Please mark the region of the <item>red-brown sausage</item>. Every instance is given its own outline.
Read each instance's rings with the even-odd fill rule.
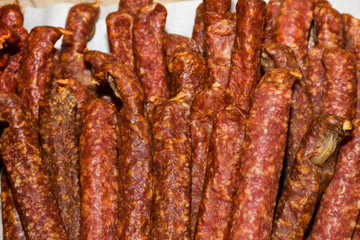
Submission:
[[[207,0],[203,1],[204,7],[204,11],[205,27],[206,31],[208,27],[217,22],[224,20],[230,20],[231,18],[231,0]]]
[[[322,239],[351,239],[353,233],[356,225],[357,218],[359,214],[358,201],[360,198],[360,172],[358,169],[360,158],[360,118],[352,120],[355,127],[354,132],[343,143],[338,156],[334,177],[322,197],[320,205],[317,211],[315,220],[309,240]]]
[[[152,4],[153,2],[153,0],[121,0],[119,3],[119,9],[124,9],[129,11],[133,15],[137,14],[138,11],[143,7],[149,4]]]
[[[190,111],[191,103],[201,84],[205,81],[206,73],[206,68],[205,61],[200,54],[185,50],[179,50],[174,53],[168,67],[172,77],[180,84],[179,92],[175,97],[160,103],[155,107],[153,117],[154,121],[152,130],[153,134],[154,187],[154,227],[152,230],[152,239],[190,239],[190,192],[191,178],[190,174],[191,156]]]
[[[26,233],[27,238],[36,240],[47,239],[68,239],[68,237],[60,216],[60,212],[53,194],[47,172],[41,158],[41,151],[38,139],[38,133],[33,122],[32,115],[26,106],[22,103],[21,99],[12,93],[0,92],[0,97],[1,119],[9,123],[9,127],[5,129],[1,139],[1,153],[14,199]]]
[[[71,94],[69,90],[59,87],[56,93],[47,96],[41,101],[39,109],[39,134],[43,155],[43,161],[47,169],[54,194],[58,204],[63,222],[71,240],[80,239],[80,195],[79,162],[78,137],[78,128],[76,120],[76,100]]]
[[[337,150],[342,139],[351,134],[354,128],[350,121],[335,115],[321,115],[314,118],[307,132],[304,137],[299,150],[296,155],[296,162],[293,168],[285,190],[282,194],[276,208],[271,239],[303,239],[303,238],[313,214],[318,201],[330,182],[334,174]]]
[[[200,3],[196,10],[196,13],[194,25],[192,33],[192,38],[196,43],[199,48],[200,52],[204,57],[205,55],[205,47],[206,31],[205,27],[204,10],[204,4],[202,3]]]
[[[235,198],[234,209],[230,239],[268,239],[271,234],[271,228],[281,170],[285,151],[288,125],[290,111],[292,91],[291,89],[295,79],[286,69],[274,69],[264,76],[255,90],[253,100],[252,106],[249,113],[249,118],[246,123],[246,132],[240,155],[241,156],[240,177]]]
[[[128,11],[124,9],[120,9],[117,11],[109,14],[106,18],[107,32],[110,51],[120,62],[128,66],[132,70],[134,70],[134,57],[132,45],[133,45],[133,39],[132,34],[134,18],[132,14]]]
[[[271,10],[269,9],[269,5],[268,7],[267,5],[265,18],[264,31],[264,36],[263,43],[266,44],[271,44],[273,41],[274,23],[274,19]]]
[[[81,239],[115,239],[116,227],[118,223],[118,208],[119,188],[117,162],[117,135],[118,131],[116,110],[114,106],[101,99],[95,99],[90,102],[86,108],[82,124],[79,149],[80,157],[80,169],[81,199]]]
[[[165,62],[165,54],[162,45],[162,41],[165,35],[165,25],[167,13],[166,8],[159,3],[155,3],[142,7],[135,16],[133,30],[133,45],[135,61],[135,67],[137,75],[142,85],[145,95],[145,102],[149,102],[152,97],[163,97],[167,98],[169,95],[169,90],[167,84],[167,72]]]
[[[15,78],[11,75],[5,72],[0,72],[0,90],[8,92],[11,92],[15,93],[16,91],[16,87],[17,83],[16,78]]]
[[[18,89],[19,95],[27,106],[28,106],[36,122],[38,119],[38,114],[39,104],[49,90],[53,69],[52,54],[55,42],[60,38],[63,33],[69,33],[65,30],[47,26],[42,26],[33,28],[26,40],[23,49],[19,70],[19,76]]]
[[[24,21],[24,18],[20,8],[16,1],[12,4],[3,5],[0,10],[1,13],[0,18],[4,23],[10,26],[22,26]]]
[[[0,21],[0,50],[7,47],[20,41],[20,38],[14,29],[10,26],[6,24],[1,20]]]
[[[269,0],[267,5],[269,10],[272,14],[273,22],[273,26],[274,28],[277,21],[277,19],[280,13],[282,2],[283,4],[284,0]]]

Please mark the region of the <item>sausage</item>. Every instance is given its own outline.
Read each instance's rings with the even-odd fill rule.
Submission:
[[[32,29],[24,44],[19,70],[19,78],[18,89],[19,95],[30,110],[36,122],[38,119],[38,115],[39,103],[44,97],[48,91],[51,79],[53,68],[52,54],[55,42],[60,38],[62,34],[68,34],[68,31],[60,28],[45,26],[40,26]]]
[[[286,69],[275,69],[264,75],[254,93],[253,102],[249,114],[249,118],[246,123],[246,131],[240,155],[241,156],[240,175],[236,193],[234,199],[234,210],[232,222],[232,226],[229,239],[241,239],[245,238],[258,239],[268,239],[271,234],[271,225],[275,206],[278,187],[286,144],[287,133],[291,102],[292,91],[291,89],[295,79]]]
[[[194,25],[192,33],[192,38],[196,43],[202,55],[205,56],[205,51],[206,31],[205,27],[204,10],[204,4],[202,3],[200,3],[196,10],[196,13]]]
[[[332,50],[328,49],[324,51],[323,58],[324,67],[326,72],[326,78],[325,78],[322,103],[322,114],[335,114],[352,120],[355,116],[357,98],[356,91],[356,57],[348,51],[343,49],[334,49]]]
[[[7,47],[20,41],[20,37],[18,35],[11,26],[9,26],[6,24],[1,20],[0,21],[0,49],[6,48]]]
[[[153,0],[121,0],[119,3],[119,9],[123,9],[127,10],[133,15],[137,14],[137,13],[141,8],[145,6],[153,3]]]
[[[145,96],[145,102],[150,102],[151,97],[162,97],[169,98],[169,90],[167,84],[167,72],[165,62],[165,54],[162,47],[162,41],[165,35],[165,27],[167,12],[165,7],[159,3],[154,3],[141,8],[135,16],[133,30],[133,45],[135,61],[135,67],[136,73],[142,85]]]
[[[191,178],[190,174],[191,156],[190,109],[191,103],[200,86],[204,82],[207,73],[205,61],[200,54],[185,50],[178,50],[173,55],[168,67],[170,73],[180,86],[178,95],[172,98],[159,103],[154,109],[152,132],[153,132],[153,151],[154,173],[154,225],[151,236],[152,239],[190,239],[190,192]]]
[[[8,92],[16,92],[16,86],[17,82],[15,78],[11,75],[5,72],[0,72],[0,90]]]
[[[41,151],[38,139],[38,133],[35,129],[31,113],[26,106],[22,103],[21,99],[12,93],[0,92],[0,99],[1,119],[9,123],[9,127],[5,129],[2,135],[0,146],[1,153],[14,199],[28,239],[68,239],[65,229],[60,216],[60,211],[56,203],[55,197],[52,193],[50,184],[46,169],[41,158]]]
[[[3,5],[0,10],[1,14],[0,19],[6,24],[12,27],[15,26],[22,26],[24,21],[24,18],[21,10],[17,2],[15,2],[12,4]]]
[[[149,123],[145,116],[144,109],[144,94],[139,81],[130,69],[120,63],[111,55],[95,51],[85,51],[85,59],[91,66],[97,81],[102,82],[108,80],[117,97],[121,98],[123,102],[123,106],[120,111],[119,124],[119,138],[118,143],[120,174],[120,191],[119,195],[120,205],[119,216],[121,216],[117,229],[117,239],[150,239],[151,219],[151,213],[153,197],[152,178],[152,149],[150,129]]]
[[[284,44],[292,48],[297,59],[297,61],[303,73],[305,78],[307,77],[307,71],[306,60],[307,48],[308,44],[309,32],[313,18],[313,10],[314,0],[284,0],[281,6],[280,12],[276,21],[274,33],[274,42]]]
[[[180,35],[167,33],[164,38],[163,41],[163,46],[165,53],[165,59],[167,66],[170,62],[171,58],[175,51],[179,48],[186,50],[188,50],[199,53],[199,50],[195,42],[195,41],[190,38]],[[170,93],[170,97],[174,96],[179,92],[178,87],[175,80],[170,77],[169,76],[168,84]]]
[[[351,239],[353,233],[355,229],[357,218],[359,214],[358,204],[358,200],[360,197],[360,173],[357,168],[360,159],[358,150],[360,146],[360,118],[352,120],[355,127],[354,131],[348,139],[343,143],[338,156],[335,173],[333,179],[323,195],[319,206],[309,239]]]
[[[267,5],[265,17],[264,32],[264,36],[263,43],[266,44],[271,44],[273,41],[274,23],[274,21],[272,13],[268,6]]]
[[[230,72],[228,85],[226,90],[231,100],[231,103],[238,108],[248,112],[250,107],[251,96],[261,77],[261,67],[260,62],[261,46],[264,36],[263,30],[264,26],[266,9],[266,2],[259,0],[253,0],[249,1],[238,1],[236,6],[237,22],[236,36],[231,58],[232,66]]]
[[[205,0],[204,2],[203,0],[204,9],[205,29],[207,30],[209,26],[213,25],[217,22],[224,20],[230,20],[231,18],[231,0]],[[207,47],[206,50],[207,52]]]
[[[273,26],[274,28],[277,21],[278,16],[279,16],[282,4],[285,1],[283,0],[269,0],[267,5],[269,10],[272,14],[273,22]]]
[[[81,198],[81,239],[115,239],[115,234],[119,216],[118,209],[119,185],[118,179],[119,175],[117,167],[117,135],[118,131],[116,110],[114,106],[101,99],[95,99],[90,102],[86,108],[82,124],[79,147],[80,159],[80,182],[82,191]]]
[[[194,99],[190,110],[191,126],[191,147],[192,151],[191,160],[191,233],[191,239],[195,238],[194,237],[196,224],[198,217],[199,208],[202,196],[207,162],[207,157],[209,150],[210,138],[213,127],[214,119],[218,112],[225,108],[227,103],[224,90],[219,83],[215,83],[209,88],[207,87],[197,94]]]
[[[99,15],[99,8],[98,1],[94,3],[82,3],[74,5],[69,11],[66,21],[66,29],[72,33],[64,36],[61,47],[61,60],[63,67],[63,77],[68,78],[75,79],[80,82],[87,87],[91,86],[91,77],[90,73],[86,73],[86,67],[83,61],[83,56],[77,54],[82,54],[85,48],[87,43],[91,38],[94,33],[95,29],[95,24]]]
[[[3,171],[1,173],[1,202],[2,222],[3,232],[2,230],[3,236],[2,234],[4,240],[26,240],[25,232],[24,231],[18,211],[16,209],[15,204],[7,178],[6,174],[3,167]]]
[[[228,81],[231,62],[231,55],[234,43],[235,36],[236,30],[236,24],[233,20],[225,19],[226,20],[219,21],[208,27],[206,33],[206,59],[208,67],[209,75],[208,84],[211,85],[217,82],[225,89],[227,85]]]
[[[273,229],[271,239],[303,239],[305,232],[307,229],[317,204],[322,194],[325,190],[333,177],[338,148],[342,139],[350,135],[354,128],[350,121],[335,115],[321,115],[314,118],[301,143],[299,150],[296,155],[296,161],[290,176],[285,190],[282,194],[276,208],[273,224]]]
[[[346,49],[355,55],[357,62],[357,93],[359,97],[360,91],[360,78],[359,80],[360,74],[360,43],[359,39],[358,34],[360,30],[360,20],[352,17],[351,15],[343,15],[344,20],[346,24],[345,23],[346,31],[346,38],[345,49]],[[360,112],[360,97],[357,98],[358,104],[357,102],[356,116],[359,116]]]
[[[134,57],[132,45],[133,43],[133,39],[132,34],[134,18],[132,14],[128,11],[124,9],[120,9],[117,11],[109,14],[106,18],[106,22],[108,38],[109,45],[110,49],[110,53],[111,53],[122,63],[128,66],[132,70],[134,70]]]
[[[39,134],[43,155],[43,161],[48,171],[53,191],[60,209],[60,213],[66,229],[69,235],[69,239],[80,239],[80,195],[79,162],[78,135],[76,121],[76,100],[71,94],[69,90],[59,87],[56,93],[47,96],[41,101],[39,109]]]

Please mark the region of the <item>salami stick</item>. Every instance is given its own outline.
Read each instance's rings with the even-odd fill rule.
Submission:
[[[118,206],[119,188],[117,164],[117,152],[116,148],[117,140],[117,121],[116,110],[114,106],[101,99],[95,99],[90,102],[86,108],[82,124],[82,128],[80,138],[80,181],[82,190],[81,197],[81,239],[115,239],[116,228],[118,221]]]
[[[196,43],[199,48],[200,52],[204,57],[205,55],[206,30],[205,28],[204,9],[204,5],[203,3],[199,3],[201,4],[197,7],[196,12],[195,21],[192,34],[192,38]]]
[[[141,8],[145,6],[153,3],[153,0],[120,0],[119,5],[119,9],[123,9],[127,10],[133,15],[137,14],[137,13]]]
[[[141,8],[135,17],[133,29],[133,45],[135,61],[135,69],[144,90],[145,98],[146,103],[150,102],[151,97],[163,97],[167,98],[169,95],[169,90],[167,84],[167,75],[165,61],[165,55],[162,46],[162,41],[165,35],[165,27],[167,12],[164,6],[158,3],[154,3]]]
[[[152,231],[152,239],[190,239],[190,190],[191,178],[190,174],[191,156],[190,117],[190,105],[199,88],[204,81],[206,76],[206,67],[205,62],[201,55],[187,50],[179,50],[174,53],[168,68],[172,76],[179,84],[179,92],[175,97],[160,103],[154,109],[153,139],[154,183],[154,227]]]
[[[42,162],[38,138],[38,134],[34,127],[32,116],[19,97],[12,93],[0,92],[1,119],[9,123],[9,127],[5,129],[1,139],[1,152],[14,198],[28,239],[68,239],[65,229],[60,216],[60,211],[56,203],[55,197],[53,196],[47,172]]]
[[[274,28],[277,21],[277,19],[280,13],[282,2],[283,4],[284,0],[269,0],[267,5],[269,10],[272,14],[273,22],[273,26]]]
[[[276,23],[274,34],[274,42],[284,44],[292,48],[302,71],[305,77],[307,77],[307,73],[306,58],[310,26],[313,19],[313,8],[314,0],[284,0],[281,6],[280,12],[278,17]]]
[[[67,30],[46,26],[33,28],[27,38],[23,49],[21,63],[20,61],[19,76],[18,91],[20,96],[24,102],[26,106],[28,106],[36,122],[38,121],[38,114],[39,104],[49,90],[53,68],[52,53],[55,42],[60,38],[62,34],[68,34]]]
[[[59,88],[55,94],[48,95],[40,104],[39,117],[39,132],[41,145],[43,152],[43,161],[49,173],[49,176],[58,205],[60,209],[60,213],[66,229],[69,234],[69,239],[80,239],[80,195],[78,137],[77,132],[78,128],[76,120],[76,101],[69,91],[64,88]]]
[[[2,49],[7,47],[20,41],[20,39],[18,35],[11,26],[8,25],[1,20],[0,21],[0,49]]]
[[[115,93],[123,102],[123,106],[120,111],[119,126],[120,130],[119,149],[120,193],[119,192],[120,208],[119,214],[120,220],[117,230],[117,239],[149,239],[151,227],[151,214],[153,194],[152,183],[152,157],[150,127],[144,113],[144,94],[140,83],[132,71],[124,65],[117,63],[116,59],[112,56],[107,54],[94,51],[87,51],[85,54],[85,60],[91,64],[96,79],[100,82],[108,80]]]
[[[299,150],[296,156],[296,161],[291,173],[288,183],[285,190],[282,194],[276,209],[273,225],[272,239],[303,239],[303,238],[320,197],[327,187],[333,177],[338,147],[342,139],[351,134],[354,128],[350,121],[335,115],[321,115],[314,118],[308,130],[303,139]]]
[[[263,43],[266,44],[271,44],[273,41],[274,23],[275,19],[274,21],[273,16],[271,11],[269,8],[269,4],[266,9],[265,21],[264,30],[264,38]]]
[[[20,8],[16,2],[15,2],[12,4],[3,5],[0,10],[1,14],[0,19],[6,24],[10,26],[22,26],[23,24],[24,18]]]
[[[360,119],[355,119],[353,122],[355,129],[351,136],[344,142],[339,153],[334,177],[322,197],[321,201],[309,239],[311,240],[318,239],[351,239],[359,213],[358,204],[358,199],[360,199],[360,173],[357,167],[359,165],[360,131]]]
[[[324,84],[322,108],[322,114],[335,114],[349,119],[353,119],[355,115],[356,105],[357,100],[356,95],[356,57],[348,51],[343,49],[338,49],[330,50],[328,49],[324,51],[323,58],[324,65],[326,72],[326,78]]]
[[[16,209],[15,204],[7,178],[6,174],[3,167],[1,174],[1,194],[2,224],[3,230],[2,234],[4,240],[26,240],[26,236],[17,210]]]
[[[132,14],[128,11],[124,9],[120,9],[116,12],[111,13],[107,16],[106,20],[108,39],[110,49],[110,53],[111,53],[122,63],[128,66],[132,70],[134,70],[134,57],[132,45],[133,45],[133,39],[132,34],[134,18]]]
[[[264,76],[254,93],[253,103],[249,114],[249,118],[246,124],[246,132],[240,155],[241,156],[240,177],[234,205],[234,214],[232,222],[232,227],[230,235],[230,239],[241,239],[245,238],[258,239],[266,239],[270,237],[273,212],[275,207],[278,185],[281,173],[283,159],[285,151],[286,141],[292,94],[291,88],[295,79],[289,72],[283,69],[275,69]]]
[[[231,0],[206,0],[203,2],[204,6],[204,12],[205,26],[206,32],[208,27],[215,23],[223,20],[227,20],[231,19],[231,10],[230,12],[231,4]]]

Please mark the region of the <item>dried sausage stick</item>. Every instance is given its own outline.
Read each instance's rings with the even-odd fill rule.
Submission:
[[[17,83],[16,78],[9,74],[4,72],[0,72],[0,90],[8,92],[12,92],[15,93],[16,91],[16,85]]]
[[[4,240],[26,240],[25,233],[21,221],[20,217],[16,208],[12,193],[8,182],[6,173],[3,167],[1,174],[1,202],[2,224],[3,230],[2,234]]]
[[[271,44],[273,41],[274,23],[274,21],[272,13],[268,6],[267,5],[265,19],[264,32],[264,36],[263,43],[266,44]]]
[[[19,70],[19,81],[18,89],[19,95],[22,99],[27,107],[29,107],[35,121],[38,121],[38,114],[39,104],[49,90],[53,69],[52,53],[53,51],[55,42],[60,38],[62,34],[69,34],[69,32],[63,29],[46,26],[42,26],[33,28],[26,40],[23,49]]]
[[[18,2],[15,2],[12,4],[3,5],[0,10],[1,14],[0,15],[0,19],[6,24],[13,27],[14,26],[22,26],[24,21],[24,18],[20,8],[17,3]]]
[[[281,10],[277,19],[274,34],[274,42],[284,44],[292,48],[305,78],[307,77],[307,73],[306,58],[308,42],[309,32],[313,18],[313,8],[314,0],[284,0],[281,6]]]
[[[8,47],[8,45],[11,45],[16,43],[20,41],[20,38],[14,29],[6,24],[1,20],[0,21],[0,49],[2,49]]]
[[[296,161],[292,171],[285,190],[281,196],[275,212],[272,235],[271,239],[303,239],[316,206],[322,194],[325,190],[330,182],[334,173],[337,154],[337,150],[342,139],[351,134],[354,128],[350,121],[335,115],[321,115],[314,118],[307,132],[304,137],[296,157]]]
[[[71,240],[80,239],[80,193],[79,170],[78,131],[78,127],[76,121],[76,100],[67,89],[59,87],[56,93],[49,95],[40,103],[39,116],[39,131],[40,141],[43,153],[43,161],[48,171],[50,180],[57,203],[60,209],[60,213],[67,231]]]
[[[231,18],[231,0],[205,0],[203,1],[204,7],[205,30],[207,31],[208,27],[214,24],[223,20],[230,20]],[[207,52],[207,47],[206,50]]]
[[[325,49],[323,56],[323,61],[326,72],[326,76],[324,84],[322,107],[322,114],[335,114],[352,120],[355,116],[357,98],[356,93],[356,59],[354,55],[348,51],[343,49]]]
[[[360,172],[358,169],[360,158],[360,119],[358,118],[353,120],[353,122],[355,129],[351,136],[345,141],[340,150],[337,161],[334,177],[322,197],[316,216],[312,231],[309,237],[309,240],[322,239],[351,239],[353,233],[355,229],[357,218],[359,214],[358,201],[360,198]]]
[[[134,57],[132,45],[133,45],[133,38],[132,34],[134,18],[132,14],[128,11],[124,9],[120,9],[117,11],[109,14],[106,18],[107,32],[110,51],[120,62],[128,66],[132,70],[134,70]]]
[[[234,42],[236,30],[236,23],[232,20],[226,19],[217,22],[211,25],[207,28],[206,35],[206,58],[208,67],[209,75],[208,84],[211,85],[216,82],[220,84],[224,90],[228,83],[229,74],[231,62],[231,58]]]
[[[271,45],[264,44],[263,47],[262,59],[261,60],[264,71],[267,72],[272,68],[285,68],[291,71],[293,75],[297,78],[294,84],[290,112],[290,117],[287,144],[284,161],[282,178],[280,184],[280,192],[287,183],[287,181],[291,171],[291,169],[295,161],[295,156],[299,148],[301,141],[309,126],[313,117],[313,112],[312,105],[307,86],[304,80],[299,66],[297,63],[296,58],[291,48],[281,44],[269,44]]]
[[[51,185],[44,165],[41,158],[41,151],[38,139],[38,134],[35,128],[31,114],[27,107],[22,103],[21,99],[12,93],[0,92],[0,99],[1,119],[9,123],[9,127],[5,129],[1,139],[1,151],[11,189],[28,239],[34,239],[39,240],[44,239],[68,239],[68,237],[60,216],[60,211],[56,203],[55,197],[52,193]]]
[[[153,3],[153,0],[120,0],[119,5],[119,7],[120,11],[122,9],[128,10],[132,15],[138,14],[137,13],[141,8],[145,6]]]
[[[120,221],[117,230],[117,239],[149,239],[151,227],[151,208],[153,198],[152,181],[152,162],[151,139],[149,123],[144,114],[144,94],[140,83],[132,71],[124,65],[118,63],[114,57],[108,54],[95,51],[85,51],[85,59],[92,67],[96,80],[101,82],[108,80],[117,97],[121,98],[123,102],[119,120],[120,124],[119,154],[120,178],[120,192],[119,196],[120,204],[120,212],[119,210]]]
[[[344,19],[345,19],[346,37],[345,49],[346,49],[355,55],[357,62],[357,95],[358,95],[357,99],[356,116],[360,116],[360,39],[359,35],[360,29],[360,20],[355,18],[350,15],[343,15]]]
[[[169,90],[167,84],[167,72],[165,62],[165,54],[162,45],[162,41],[165,35],[165,27],[167,12],[165,7],[159,3],[155,3],[143,7],[138,12],[134,19],[133,34],[133,45],[135,60],[135,69],[144,90],[145,98],[145,103],[150,102],[152,97],[163,97],[167,98],[169,95]]]
[[[266,9],[266,2],[259,0],[244,1],[242,0],[237,2],[236,9],[237,19],[236,36],[231,58],[232,65],[230,70],[229,81],[226,91],[230,98],[232,104],[238,108],[248,112],[250,108],[251,97],[256,86],[260,80],[261,76],[261,67],[260,62],[261,50],[261,46],[264,36],[264,28]]]
[[[240,155],[241,156],[240,177],[238,185],[238,189],[235,196],[234,211],[231,230],[229,239],[268,239],[271,234],[271,228],[278,187],[278,183],[280,178],[286,144],[288,124],[290,111],[292,91],[291,89],[295,79],[286,69],[275,69],[264,75],[259,84],[255,90],[251,109],[249,113],[249,118],[246,123],[246,132]]]
[[[155,107],[153,117],[154,121],[152,130],[153,134],[154,189],[154,227],[152,230],[152,239],[190,239],[190,192],[191,178],[190,174],[191,158],[190,109],[191,103],[200,86],[204,82],[207,73],[206,68],[205,61],[200,54],[185,50],[180,50],[175,52],[171,60],[168,68],[172,76],[180,85],[178,94],[173,98],[162,102]]]
[[[269,10],[272,14],[273,22],[273,26],[275,29],[275,25],[277,21],[277,19],[280,13],[282,2],[283,4],[284,0],[269,0],[267,6]]]
[[[79,149],[80,155],[80,182],[82,191],[81,198],[81,239],[115,239],[115,234],[119,216],[118,212],[119,184],[118,179],[119,175],[117,167],[117,136],[118,132],[117,125],[117,117],[115,107],[104,100],[100,99],[95,99],[90,102],[86,108],[82,124]]]
[[[192,38],[196,43],[202,55],[205,56],[205,51],[206,31],[205,27],[204,10],[204,4],[202,3],[200,3],[196,10],[196,13],[194,25],[192,33]]]

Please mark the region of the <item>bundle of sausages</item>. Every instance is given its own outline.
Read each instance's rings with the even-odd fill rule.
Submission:
[[[263,0],[237,0],[236,13],[231,13],[231,0],[204,0],[197,9],[192,38],[168,33],[165,29],[167,12],[164,6],[151,0],[120,0],[118,11],[108,14],[106,21],[110,54],[85,48],[94,33],[99,11],[98,2],[76,4],[69,10],[65,28],[38,26],[27,32],[23,26],[23,15],[16,3],[0,7],[0,109],[1,129],[0,150],[2,162],[1,192],[3,239],[45,239],[231,239],[360,239],[360,168],[360,101],[360,71],[360,20],[339,12],[326,0],[270,0],[267,5]],[[63,36],[61,50],[53,46]]]

